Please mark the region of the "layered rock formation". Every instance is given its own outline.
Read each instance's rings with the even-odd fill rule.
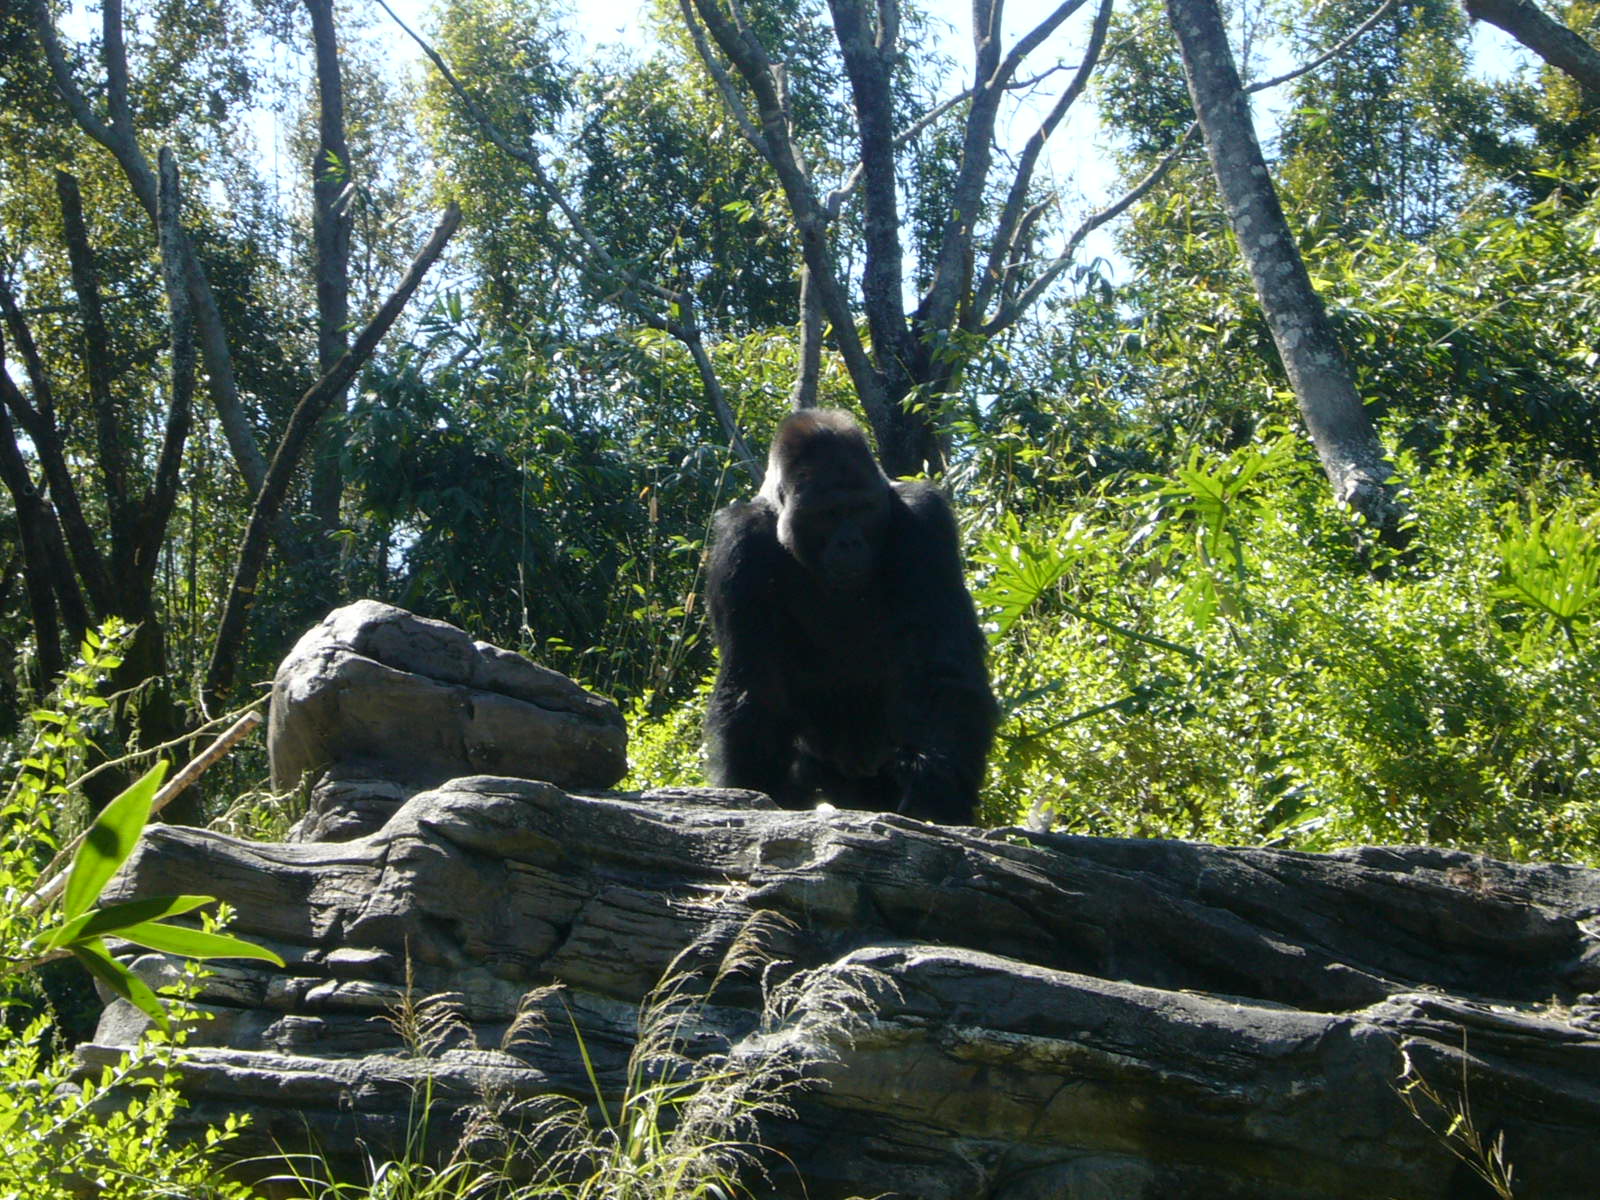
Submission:
[[[313,1139],[336,1158],[400,1145],[424,1076],[437,1103],[432,1132],[446,1140],[481,1096],[590,1095],[569,1013],[608,1093],[619,1090],[641,1000],[686,946],[710,961],[757,911],[787,918],[772,951],[792,969],[873,967],[883,979],[867,1029],[798,1097],[794,1118],[765,1124],[776,1195],[802,1195],[791,1160],[813,1198],[883,1195],[919,1200],[1235,1197],[1445,1200],[1482,1193],[1443,1135],[1453,1115],[1419,1102],[1432,1130],[1406,1110],[1398,1090],[1404,1064],[1487,1139],[1502,1135],[1519,1197],[1592,1197],[1600,1164],[1600,872],[1506,863],[1431,849],[1359,849],[1329,855],[934,827],[886,814],[779,812],[763,796],[714,790],[580,795],[553,781],[476,774],[418,787],[413,745],[392,747],[403,767],[385,768],[383,739],[346,742],[338,717],[319,716],[319,751],[273,761],[342,763],[340,746],[359,744],[359,773],[322,788],[322,825],[348,840],[253,845],[201,830],[154,827],[116,885],[118,897],[202,890],[226,898],[240,913],[234,931],[278,949],[288,965],[222,964],[203,997],[214,1013],[187,1068],[193,1125],[242,1108],[254,1116],[246,1152]],[[383,1016],[404,996],[408,978],[415,993],[453,992],[468,1032],[429,1059],[408,1054]],[[749,981],[719,990],[695,1032],[706,1046],[737,1045],[755,1029],[761,990]],[[500,1047],[526,993],[558,981],[546,1038]],[[120,1003],[108,1009],[90,1059],[133,1037],[137,1016]],[[432,677],[345,640],[332,643],[443,689],[477,687],[469,671]],[[525,744],[474,749],[535,778],[542,769]],[[275,737],[301,720],[294,708],[321,692],[284,688],[274,712]],[[478,744],[473,704],[434,743]]]

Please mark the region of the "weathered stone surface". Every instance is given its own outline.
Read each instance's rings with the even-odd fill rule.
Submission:
[[[302,637],[279,668],[273,686],[268,736],[273,785],[285,790],[337,763],[349,779],[366,774],[411,792],[460,775],[488,773],[549,781],[568,788],[607,788],[626,772],[626,729],[616,705],[518,654],[475,640],[457,628],[366,599],[337,610]],[[336,791],[314,802],[312,829],[323,834],[373,831],[391,812],[369,802],[345,810]]]
[[[798,966],[870,962],[895,981],[866,1033],[765,1139],[802,1167],[811,1197],[884,1194],[909,1200],[1214,1198],[1451,1200],[1476,1195],[1470,1171],[1403,1108],[1395,1090],[1403,1053],[1446,1098],[1466,1101],[1485,1135],[1502,1134],[1523,1197],[1591,1199],[1600,1165],[1600,873],[1570,867],[1508,864],[1431,849],[1366,849],[1326,855],[933,827],[882,813],[787,813],[746,792],[576,796],[548,783],[478,776],[413,795],[379,832],[343,843],[249,844],[197,829],[154,827],[115,886],[118,896],[194,891],[198,880],[238,909],[237,932],[278,948],[288,965],[225,964],[205,994],[216,1013],[188,1070],[194,1123],[243,1107],[255,1114],[247,1152],[315,1137],[326,1149],[398,1146],[417,1080],[432,1069],[439,1130],[487,1085],[509,1095],[589,1092],[562,1004],[569,1006],[606,1088],[617,1089],[641,998],[684,946],[717,947],[755,910],[776,910],[794,923],[776,949]],[[430,1066],[405,1056],[380,1014],[401,996],[408,954],[417,990],[457,992],[473,1036]],[[566,986],[544,1042],[497,1050],[524,992],[557,980]],[[725,997],[707,1018],[732,1039],[751,1030],[754,995]],[[125,1045],[132,1028],[123,1005],[109,1008],[97,1041]],[[777,1169],[775,1190],[800,1195],[793,1174]]]

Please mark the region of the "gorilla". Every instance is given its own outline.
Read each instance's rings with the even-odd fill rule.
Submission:
[[[715,516],[706,599],[721,664],[704,726],[713,783],[765,792],[786,808],[807,808],[819,797],[841,807],[888,811],[944,823],[971,823],[997,719],[985,663],[985,643],[963,577],[957,529],[948,503],[936,488],[920,481],[891,483],[877,463],[857,422],[845,411],[801,410],[784,419],[772,442],[764,486],[753,500],[734,503]]]

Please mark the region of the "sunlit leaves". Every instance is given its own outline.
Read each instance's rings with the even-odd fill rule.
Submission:
[[[154,796],[166,772],[168,764],[161,760],[106,807],[86,833],[83,844],[75,858],[63,900],[63,910],[69,919],[81,915],[99,895],[104,885],[131,852],[147,819]]]
[[[1544,514],[1535,505],[1524,520],[1512,505],[1505,509],[1506,533],[1499,546],[1502,563],[1502,584],[1493,591],[1495,596],[1532,609],[1537,615],[1528,636],[1547,638],[1559,634],[1576,647],[1580,631],[1586,631],[1600,605],[1600,514],[1591,511],[1582,515],[1569,503]]]

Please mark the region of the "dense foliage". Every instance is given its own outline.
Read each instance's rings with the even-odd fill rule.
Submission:
[[[1084,186],[1112,196],[1169,156],[1165,177],[1126,212],[1111,260],[1086,258],[1009,330],[953,337],[940,420],[1006,711],[987,815],[1081,829],[1328,845],[1351,840],[1428,839],[1520,855],[1596,856],[1589,761],[1591,499],[1597,459],[1595,113],[1576,84],[1542,65],[1475,67],[1471,29],[1448,0],[1396,2],[1378,14],[1297,0],[1242,4],[1233,12],[1247,73],[1344,48],[1265,107],[1279,186],[1359,384],[1400,465],[1415,523],[1413,551],[1393,558],[1334,508],[1311,464],[1274,351],[1193,138],[1173,41],[1155,0],[1115,6],[1093,82],[1110,177]],[[636,780],[698,778],[698,713],[711,663],[697,600],[710,513],[754,486],[734,431],[756,448],[789,403],[798,364],[795,217],[768,165],[742,135],[730,78],[713,79],[680,12],[661,6],[644,49],[590,48],[547,7],[456,2],[432,12],[426,34],[454,74],[407,78],[386,67],[381,30],[342,18],[347,162],[351,271],[356,308],[381,296],[438,199],[460,200],[466,220],[446,268],[325,424],[342,494],[328,558],[305,466],[252,609],[243,679],[260,679],[309,618],[339,599],[373,594],[529,651],[623,700],[634,714]],[[12,7],[0,22],[9,60],[0,143],[0,271],[7,293],[7,370],[42,425],[1,429],[65,519],[75,507],[111,565],[129,563],[161,520],[147,597],[100,603],[75,542],[85,605],[41,608],[20,546],[0,566],[5,721],[15,729],[63,643],[104,614],[142,622],[120,689],[98,739],[105,753],[185,733],[249,503],[237,446],[208,408],[197,409],[170,510],[132,507],[151,488],[173,382],[154,231],[115,164],[63,100],[29,12]],[[127,9],[128,102],[144,137],[173,144],[189,177],[184,213],[216,295],[249,423],[269,450],[311,370],[313,93],[295,91],[311,67],[295,6],[261,4],[265,42],[244,36],[245,11],[222,1],[200,10]],[[821,6],[786,2],[759,11],[754,29],[798,66],[785,85],[808,170],[849,172],[853,128],[838,113],[850,85]],[[962,130],[959,103],[915,126],[898,150],[916,284],[934,277]],[[906,55],[884,95],[910,115],[936,102],[956,47],[938,21],[907,12]],[[845,188],[835,248],[847,264],[872,253],[859,193]],[[816,387],[823,402],[853,405],[852,376],[829,348]],[[77,179],[85,226],[77,248],[53,181],[57,168]],[[76,496],[57,495],[45,449],[74,465]],[[93,82],[96,48],[67,42],[69,67]],[[248,757],[216,779],[217,794],[250,785]],[[273,173],[261,150],[301,160],[299,183]],[[34,512],[14,499],[0,521],[21,534]],[[1576,2],[1562,14],[1582,34],[1593,14]]]
[[[79,920],[92,897],[53,909],[37,892],[73,829],[127,819],[124,787],[155,749],[183,756],[207,728],[201,688],[260,478],[317,366],[340,287],[355,331],[372,315],[446,201],[465,214],[445,259],[312,438],[272,529],[227,704],[248,704],[294,636],[336,602],[373,595],[526,651],[624,703],[636,784],[697,782],[710,653],[699,596],[710,515],[757,485],[764,440],[797,395],[860,409],[870,372],[936,445],[962,524],[1003,714],[983,816],[1092,834],[1209,838],[1310,848],[1416,840],[1521,857],[1600,862],[1600,140],[1600,106],[1578,83],[1469,22],[1456,0],[1243,0],[1224,6],[1247,79],[1332,55],[1255,100],[1272,173],[1311,278],[1396,466],[1412,525],[1404,547],[1375,540],[1329,495],[1191,123],[1178,49],[1160,0],[1082,6],[1044,59],[990,95],[961,91],[963,48],[936,14],[906,6],[892,62],[848,61],[818,0],[766,0],[737,7],[780,68],[765,78],[711,46],[712,0],[657,5],[639,45],[594,48],[557,4],[439,0],[420,25],[451,77],[418,61],[386,17],[291,0],[112,1],[99,7],[0,4],[0,723],[8,801],[0,816],[1,1194],[82,1183],[115,1195],[228,1195],[200,1151],[166,1146],[181,1035],[155,1030],[134,1055],[63,1088],[85,984],[38,960],[72,954],[130,990]],[[282,828],[257,748],[213,771],[173,814],[246,832]],[[1097,119],[1064,127],[1036,173],[1025,138],[1081,75]],[[305,14],[316,9],[337,28],[341,105],[320,88]],[[843,283],[827,326],[806,304],[817,223]],[[179,164],[182,204],[140,189],[165,145]],[[1593,0],[1551,0],[1543,6],[1592,43],[1600,25]],[[478,1176],[410,1165],[437,1195]],[[108,619],[137,627],[107,648],[92,633]],[[340,229],[348,247],[342,286],[326,259]],[[185,367],[187,320],[198,328],[200,372]],[[807,171],[814,207],[776,165]],[[107,1105],[104,1094],[136,1080],[136,1100]],[[885,118],[874,152],[863,113]]]

